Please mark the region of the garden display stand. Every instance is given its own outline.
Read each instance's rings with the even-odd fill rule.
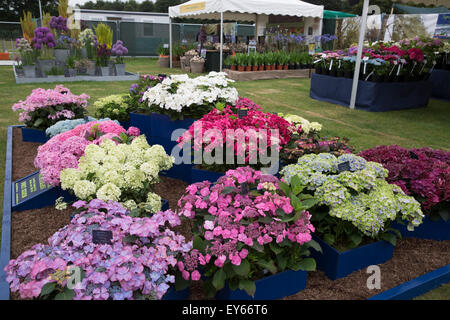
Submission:
[[[313,240],[319,243],[322,249],[323,253],[318,252],[314,249],[311,250],[311,255],[316,261],[317,265],[317,269],[323,271],[330,279],[334,280],[345,277],[353,272],[369,266],[383,263],[391,259],[393,255],[394,246],[386,241],[379,241],[342,252],[338,251],[317,236],[313,235]]]
[[[217,172],[205,170],[197,168],[194,166],[192,166],[191,173],[191,179],[190,184],[194,183],[206,181],[206,180],[212,182],[212,183],[216,182],[219,178],[225,175],[225,173],[221,172]]]
[[[399,82],[375,82],[359,80],[356,101],[355,105],[357,109],[378,112],[409,109],[419,108],[427,106],[431,96],[432,86],[431,81]],[[328,102],[348,107],[350,104],[350,100],[352,85],[352,79],[331,76],[319,74],[313,74],[311,80],[310,97],[316,100]]]
[[[280,299],[297,293],[305,288],[308,274],[306,271],[299,270],[299,271],[288,270],[255,281],[256,291],[253,297],[249,295],[243,290],[239,289],[235,290],[231,290],[227,285],[221,290],[217,292],[215,298],[219,300],[269,300]]]
[[[440,268],[390,289],[368,299],[372,300],[411,299],[450,281],[450,265]],[[10,260],[11,240],[11,215],[14,210],[12,206],[12,187],[4,187],[4,193],[0,259],[0,300],[9,300],[9,285],[6,279],[4,268]],[[9,126],[7,132],[6,151],[5,174],[5,186],[12,186],[12,172],[13,128],[19,128],[23,126]],[[275,285],[283,290],[291,290],[295,284],[299,288],[299,284],[291,280],[295,278],[289,277],[290,281],[284,286],[278,286],[284,280],[285,272],[272,276],[260,280],[257,285],[257,294],[255,297],[256,300],[266,289],[259,291],[258,290],[264,288],[267,282],[268,286],[273,279],[277,280]],[[189,288],[181,291],[175,291],[171,287],[162,300],[172,300],[187,299],[189,294]],[[252,297],[245,297],[242,292],[233,292],[231,293],[221,292],[222,298],[231,299],[247,299]],[[264,292],[271,295],[263,298],[274,298],[274,292]],[[293,276],[301,278],[301,274]],[[287,291],[281,294],[291,294]],[[264,280],[264,286],[259,286],[261,285]],[[326,248],[322,244],[322,249]],[[311,250],[313,254],[315,250]]]
[[[121,76],[112,75],[106,76],[84,75],[78,75],[74,77],[58,76],[39,77],[29,78],[19,75],[14,65],[13,69],[16,83],[16,84],[35,83],[63,82],[89,81],[103,82],[112,81],[136,81],[140,79],[140,73],[135,74],[130,72],[125,72],[125,75]]]

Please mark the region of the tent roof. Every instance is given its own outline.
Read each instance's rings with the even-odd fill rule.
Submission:
[[[397,9],[405,13],[410,14],[426,14],[445,13],[450,13],[450,10],[445,7],[425,8],[416,7],[394,3],[393,6]]]
[[[314,5],[309,3],[298,0],[279,0],[275,1],[271,0],[192,0],[180,5],[169,7],[169,16],[172,18],[187,18],[210,19],[220,20],[220,13],[224,12],[224,19],[236,21],[256,21],[256,15],[283,15],[290,16],[323,17],[323,6]]]
[[[323,13],[323,18],[326,19],[332,19],[349,17],[353,17],[357,16],[357,15],[349,13],[337,11],[328,10],[324,10]]]

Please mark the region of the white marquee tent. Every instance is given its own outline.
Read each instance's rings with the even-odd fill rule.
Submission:
[[[324,7],[307,3],[299,0],[279,0],[275,1],[271,0],[192,0],[180,5],[169,7],[169,13],[170,23],[169,27],[170,41],[170,67],[172,67],[172,18],[186,18],[203,19],[220,20],[221,29],[220,36],[220,70],[222,70],[223,52],[223,20],[240,21],[252,21],[256,23],[256,31],[261,21],[267,21],[268,15],[278,15],[304,17],[315,17],[322,18]]]

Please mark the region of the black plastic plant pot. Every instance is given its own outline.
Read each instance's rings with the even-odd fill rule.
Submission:
[[[336,77],[337,73],[338,72],[334,69],[330,70],[329,71],[329,75],[333,77]]]
[[[344,71],[344,77],[347,78],[352,78],[353,76],[353,72],[351,71]]]
[[[315,68],[315,73],[320,74],[322,74],[322,67],[320,65],[316,65]]]
[[[336,75],[338,77],[343,77],[344,76],[344,72],[341,70],[337,70]]]

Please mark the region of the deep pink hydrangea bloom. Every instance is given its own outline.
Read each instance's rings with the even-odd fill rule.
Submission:
[[[429,213],[434,210],[438,206],[448,206],[450,201],[450,152],[428,148],[412,149],[409,150],[395,145],[390,146],[380,146],[360,152],[359,155],[369,161],[381,163],[389,172],[388,181],[401,187],[406,194],[413,196],[422,204],[422,208],[425,213]]]
[[[186,280],[199,278],[196,272],[200,267],[207,273],[208,266],[221,268],[228,263],[238,266],[249,256],[250,252],[258,251],[263,252],[260,248],[270,244],[279,244],[283,242],[289,242],[291,246],[302,245],[311,241],[311,233],[315,231],[313,226],[310,222],[310,214],[306,211],[296,213],[291,205],[290,200],[279,188],[279,180],[275,176],[263,174],[248,167],[240,167],[235,170],[230,170],[214,184],[208,181],[193,184],[189,186],[182,198],[178,201],[179,215],[195,221],[195,227],[193,233],[204,242],[204,250],[194,250],[184,256],[184,262],[177,265]],[[286,216],[298,214],[298,219],[290,219],[285,223],[281,219]],[[246,194],[242,193],[243,183],[247,184],[250,192]],[[271,259],[267,256],[266,261]]]

